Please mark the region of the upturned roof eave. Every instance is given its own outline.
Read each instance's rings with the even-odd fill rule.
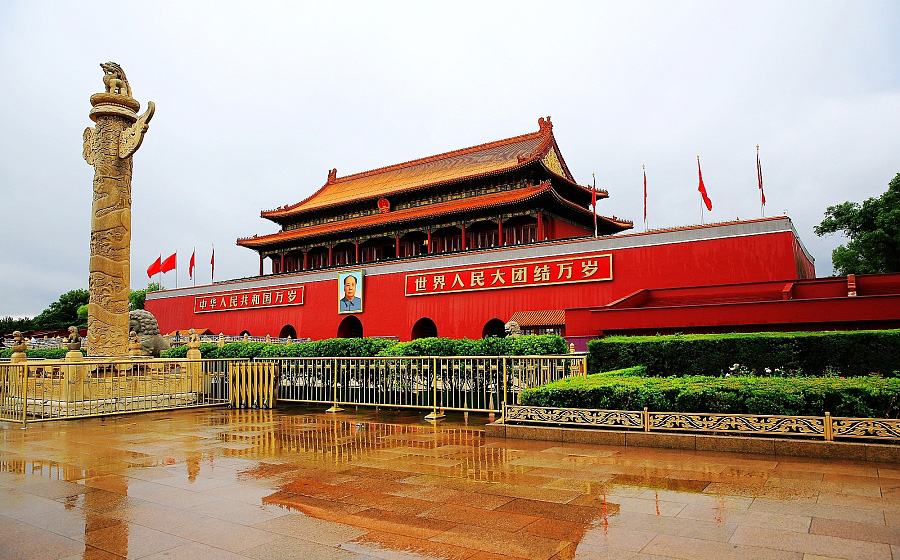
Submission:
[[[380,193],[376,195],[362,196],[354,200],[354,202],[373,200],[396,195],[402,193],[412,193],[431,188],[460,183],[467,181],[481,179],[517,171],[526,167],[540,159],[534,158],[513,165],[507,168],[439,181],[416,186],[398,189],[385,193]],[[261,212],[261,217],[280,224],[280,220],[296,217],[308,213],[336,208],[348,202],[336,202],[303,210],[279,213],[278,215],[266,215],[266,212]]]
[[[528,158],[508,167],[484,173],[479,173],[442,181],[436,181],[415,187],[396,189],[386,193],[360,198],[355,200],[372,200],[385,196],[392,196],[402,192],[407,192],[474,179],[486,177],[515,170],[543,157],[551,145],[554,147],[566,173],[571,175],[561,155],[553,133],[553,128],[549,117],[538,119],[539,127],[538,131],[447,152],[358,173],[337,179],[330,174],[329,181],[308,197],[295,204],[279,209],[261,211],[260,216],[278,223],[278,219],[323,209],[332,208],[347,202],[334,202],[306,209],[300,207],[312,201],[330,187],[342,182],[360,179],[453,157],[475,153],[506,145],[542,138],[541,142],[528,154]]]

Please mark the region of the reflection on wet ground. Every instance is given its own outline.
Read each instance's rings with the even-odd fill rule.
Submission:
[[[29,425],[0,424],[0,559],[198,559],[508,559],[637,558],[796,559],[900,559],[900,465],[868,463],[484,438],[485,416],[452,416],[436,427],[422,420],[423,413],[363,409],[330,415],[317,408],[283,408],[277,411],[192,410]]]

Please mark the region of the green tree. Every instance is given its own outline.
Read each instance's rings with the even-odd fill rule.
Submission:
[[[158,282],[150,282],[146,289],[134,290],[130,292],[129,301],[130,299],[130,310],[144,309],[146,296],[147,292],[157,291],[165,288]]]
[[[813,229],[818,236],[842,232],[849,238],[848,242],[835,248],[832,254],[832,262],[835,270],[839,275],[900,272],[900,172],[890,181],[887,191],[877,198],[868,198],[861,204],[850,201],[826,208],[825,219]]]
[[[0,319],[0,335],[10,334],[15,331],[27,332],[33,330],[33,319],[27,317],[19,318],[15,318],[8,316]]]
[[[86,326],[88,319],[88,313],[89,307],[87,304],[79,307],[77,311],[77,316],[79,321],[77,326]]]
[[[89,294],[87,289],[76,289],[65,293],[60,296],[58,301],[51,303],[49,307],[36,316],[33,321],[33,327],[36,330],[51,329],[63,329],[69,326],[79,324],[78,308],[88,303],[89,299]]]

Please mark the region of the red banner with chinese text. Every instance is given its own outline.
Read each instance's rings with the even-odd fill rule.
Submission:
[[[518,288],[612,280],[612,254],[597,254],[527,262],[509,263],[443,270],[405,275],[405,296],[431,295],[495,289]]]
[[[276,287],[234,292],[226,292],[196,297],[194,303],[194,313],[202,313],[239,310],[245,310],[274,307],[304,305],[304,285],[289,285]]]

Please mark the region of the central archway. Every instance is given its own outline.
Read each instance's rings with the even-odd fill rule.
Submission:
[[[296,329],[292,325],[288,324],[281,328],[281,330],[278,337],[283,339],[289,337],[293,339],[297,339]]]
[[[412,340],[423,338],[436,337],[438,336],[438,332],[435,322],[429,318],[425,317],[418,320],[414,325],[412,329],[411,336]]]
[[[363,327],[361,322],[356,316],[351,315],[344,318],[339,325],[337,333],[337,338],[363,338]]]

